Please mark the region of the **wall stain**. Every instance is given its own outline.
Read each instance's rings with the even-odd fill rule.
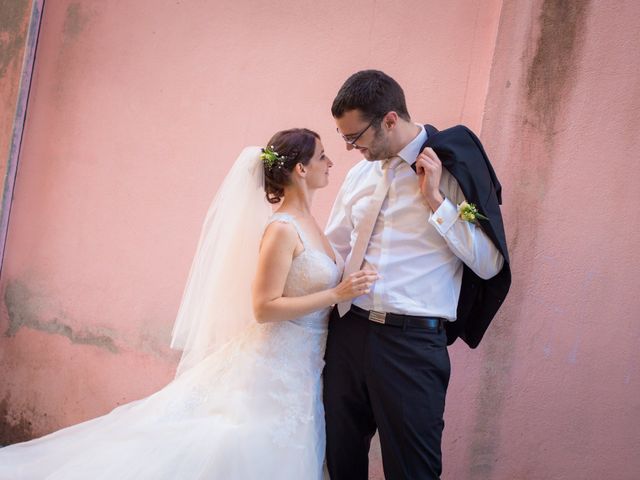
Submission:
[[[545,220],[542,207],[554,167],[554,137],[563,130],[562,114],[578,77],[590,1],[568,2],[561,0],[539,0],[534,7],[539,9],[539,15],[533,19],[524,44],[522,74],[517,83],[514,78],[495,87],[496,95],[516,95],[523,101],[517,116],[522,119],[521,128],[511,141],[514,148],[512,158],[520,159],[510,167],[520,171],[515,184],[506,187],[517,193],[517,202],[508,206],[509,247],[514,264],[511,293],[498,314],[482,344],[483,355],[479,381],[479,389],[472,428],[469,434],[469,463],[465,478],[490,480],[495,477],[501,449],[500,420],[507,406],[513,381],[513,366],[516,354],[516,322],[525,320],[523,308],[537,289],[527,267],[534,264],[538,251],[537,233],[540,222]],[[512,17],[505,13],[529,16],[532,8],[528,2],[522,0],[509,4],[506,8],[498,31],[507,32],[497,40],[506,44],[512,41],[521,42],[520,32],[512,28]],[[508,71],[508,65],[492,67],[498,70]],[[502,120],[496,119],[495,128]]]
[[[74,75],[79,75],[76,56],[78,55],[77,49],[79,42],[92,17],[92,13],[88,6],[76,1],[68,4],[62,26],[61,35],[57,33],[56,41],[59,42],[58,55],[55,64],[55,70],[52,75],[54,80],[52,86],[52,98],[60,105],[67,104],[66,95],[70,83],[69,79]],[[57,39],[61,37],[61,41]]]
[[[69,339],[72,343],[96,346],[117,354],[119,350],[111,336],[87,332],[76,332],[72,327],[65,323],[57,315],[50,320],[44,321],[38,318],[36,311],[38,301],[25,285],[21,281],[13,280],[6,285],[4,297],[9,319],[9,325],[4,335],[11,338],[22,328],[28,328],[55,335],[60,335]]]
[[[30,1],[26,0],[0,0],[0,42],[0,78],[3,78],[12,62],[21,60],[24,52],[29,21]]]
[[[589,2],[585,0],[570,2],[563,0],[545,0],[539,18],[540,32],[533,59],[528,67],[526,93],[531,115],[527,118],[535,128],[539,128],[549,137],[553,137],[557,117],[564,103],[568,100],[567,96],[575,82],[577,74],[576,64],[586,36],[585,27]]]
[[[511,372],[513,353],[512,326],[510,319],[514,318],[511,305],[506,306],[499,312],[499,318],[493,320],[490,334],[483,341],[484,352],[480,374],[480,388],[475,406],[476,410],[475,420],[470,435],[470,444],[469,451],[470,461],[467,478],[478,479],[492,479],[500,442],[500,424],[499,419],[502,414],[504,401],[511,385]]]
[[[71,40],[78,36],[83,30],[87,23],[88,18],[82,10],[82,6],[80,2],[75,2],[70,4],[67,8],[66,14],[63,26],[63,33],[66,41],[67,39]]]
[[[10,393],[7,393],[0,402],[0,446],[4,446],[29,440],[34,438],[33,426],[31,421],[27,419],[23,413],[17,414],[11,412],[9,408],[10,402]]]
[[[554,164],[553,152],[555,136],[565,130],[565,125],[559,122],[565,106],[570,99],[570,94],[577,80],[582,49],[587,35],[586,29],[590,0],[582,0],[578,2],[567,2],[563,0],[543,0],[537,21],[529,33],[533,43],[533,51],[525,51],[525,62],[528,58],[522,91],[525,98],[525,109],[523,113],[519,149],[521,158],[526,159],[517,166],[521,172],[513,189],[519,192],[519,201],[514,207],[515,211],[512,216],[513,241],[510,248],[515,251],[520,247],[520,232],[526,232],[523,249],[529,252],[534,244],[541,213],[540,204],[546,195]]]

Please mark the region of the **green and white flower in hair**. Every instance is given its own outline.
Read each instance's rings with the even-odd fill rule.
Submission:
[[[470,222],[474,222],[478,219],[488,220],[487,217],[479,213],[477,208],[474,204],[463,201],[458,207],[458,214],[461,219]]]
[[[280,168],[284,165],[286,158],[285,156],[281,156],[277,151],[276,152],[273,145],[269,147],[262,148],[262,153],[260,156],[261,159],[267,167],[267,168],[272,169],[275,167]]]

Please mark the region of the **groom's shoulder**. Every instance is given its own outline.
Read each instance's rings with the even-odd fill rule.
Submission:
[[[344,179],[342,188],[348,188],[364,176],[365,176],[371,167],[372,162],[368,162],[366,159],[362,159],[348,170]]]
[[[461,136],[474,135],[471,129],[465,125],[461,124],[456,125],[445,128],[439,130],[432,126],[433,125],[426,124],[425,127],[429,136],[433,140],[441,140],[447,138]]]
[[[347,178],[361,175],[366,173],[370,171],[374,167],[374,163],[369,161],[364,158],[357,163],[349,170],[347,174]]]

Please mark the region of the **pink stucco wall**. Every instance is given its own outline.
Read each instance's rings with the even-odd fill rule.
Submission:
[[[150,393],[171,379],[178,355],[167,348],[170,331],[206,207],[242,145],[263,143],[275,129],[304,125],[319,131],[334,162],[331,185],[316,198],[317,218],[323,223],[342,177],[358,157],[343,150],[329,113],[330,103],[343,80],[356,69],[374,67],[387,71],[404,85],[412,118],[442,126],[465,123],[481,133],[504,187],[504,210],[515,276],[511,296],[480,347],[471,352],[460,343],[451,348],[453,374],[448,399],[444,446],[446,479],[633,478],[640,465],[634,454],[639,444],[639,388],[640,306],[633,280],[639,264],[638,229],[631,206],[640,200],[634,159],[638,146],[638,60],[632,47],[640,9],[630,1],[615,9],[582,1],[577,9],[558,1],[401,1],[305,2],[106,2],[46,2],[0,289],[3,298],[0,342],[1,418],[4,441],[31,437],[106,412],[116,405]],[[381,478],[377,449],[373,451],[372,478]]]

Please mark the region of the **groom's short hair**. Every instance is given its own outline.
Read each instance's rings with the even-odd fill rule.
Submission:
[[[341,118],[346,112],[356,109],[361,111],[364,120],[370,122],[379,118],[382,119],[389,111],[394,111],[406,121],[410,121],[403,90],[395,80],[380,70],[363,70],[352,75],[347,79],[338,92],[333,102],[331,109],[334,118]]]

